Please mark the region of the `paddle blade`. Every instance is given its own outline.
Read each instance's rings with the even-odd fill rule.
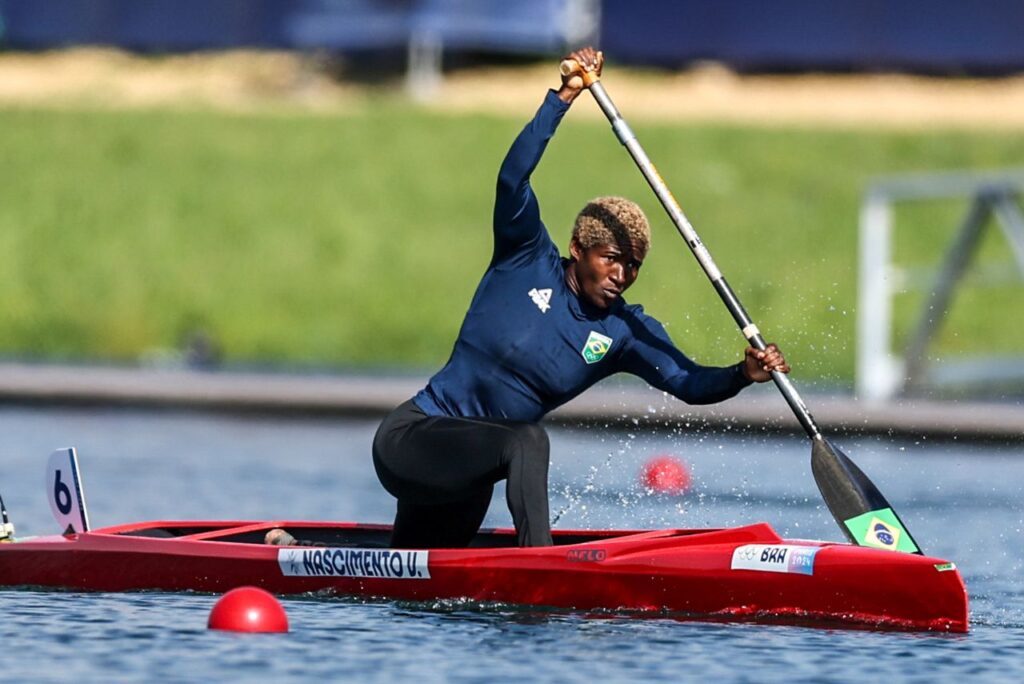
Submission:
[[[814,477],[829,509],[850,542],[857,545],[911,553],[922,553],[915,541],[889,503],[877,488],[852,460],[840,450],[822,438],[813,439],[811,463]]]

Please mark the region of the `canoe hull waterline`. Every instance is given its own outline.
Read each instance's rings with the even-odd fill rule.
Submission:
[[[238,586],[258,586],[278,595],[315,594],[425,602],[452,600],[576,610],[665,615],[716,620],[741,620],[965,633],[968,628],[968,599],[964,582],[955,565],[942,559],[839,543],[783,539],[766,523],[716,530],[594,531],[554,531],[555,547],[516,548],[513,530],[481,530],[470,549],[388,549],[390,526],[347,523],[276,521],[154,521],[98,529],[80,534],[30,538],[0,545],[0,586],[107,592],[164,591],[223,592]],[[310,545],[280,547],[262,543],[267,530],[281,527]]]

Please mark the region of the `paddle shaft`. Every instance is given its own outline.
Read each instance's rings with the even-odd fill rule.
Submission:
[[[823,437],[808,409],[787,376],[777,371],[771,371],[771,377],[812,442],[812,472],[825,501],[843,532],[852,543],[922,554],[920,547],[880,491],[852,461]],[[767,346],[758,329],[729,285],[653,164],[605,91],[597,73],[583,69],[573,60],[564,60],[560,66],[562,76],[579,75],[610,122],[617,137],[627,149],[699,263],[751,346],[764,351]]]
[[[592,78],[587,87],[611,124],[616,136],[626,148],[649,184],[737,324],[743,335],[754,348],[763,351],[768,346],[751,318],[715,263],[710,253],[683,212],[680,206],[632,131],[615,106],[598,79]],[[822,439],[821,432],[802,399],[786,374],[773,369],[770,376],[809,437],[813,439]],[[569,74],[574,70],[574,65],[569,67]],[[566,74],[564,62],[561,71]]]

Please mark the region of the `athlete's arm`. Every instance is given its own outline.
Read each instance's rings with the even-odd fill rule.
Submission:
[[[659,321],[638,311],[626,318],[632,332],[620,357],[620,369],[640,377],[650,384],[690,404],[707,404],[719,402],[732,397],[752,382],[743,371],[743,363],[725,367],[703,366],[693,361],[675,346]]]
[[[540,217],[539,204],[530,184],[530,178],[559,122],[569,107],[553,90],[548,92],[543,103],[533,118],[516,138],[506,156],[499,171],[493,221],[495,244],[493,261],[498,261],[523,246],[535,242],[544,230]]]
[[[544,230],[540,217],[539,205],[530,185],[529,180],[558,124],[571,104],[583,89],[582,78],[575,76],[562,76],[562,85],[558,91],[549,91],[541,107],[513,143],[502,164],[499,172],[494,213],[495,248],[493,261],[497,261],[525,245],[535,242]],[[591,48],[585,48],[567,55],[590,71],[602,72],[603,56]]]

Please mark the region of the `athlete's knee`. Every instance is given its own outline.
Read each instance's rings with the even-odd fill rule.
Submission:
[[[524,423],[516,427],[515,437],[520,453],[529,460],[546,462],[549,460],[550,444],[547,432],[542,426],[532,423]]]

